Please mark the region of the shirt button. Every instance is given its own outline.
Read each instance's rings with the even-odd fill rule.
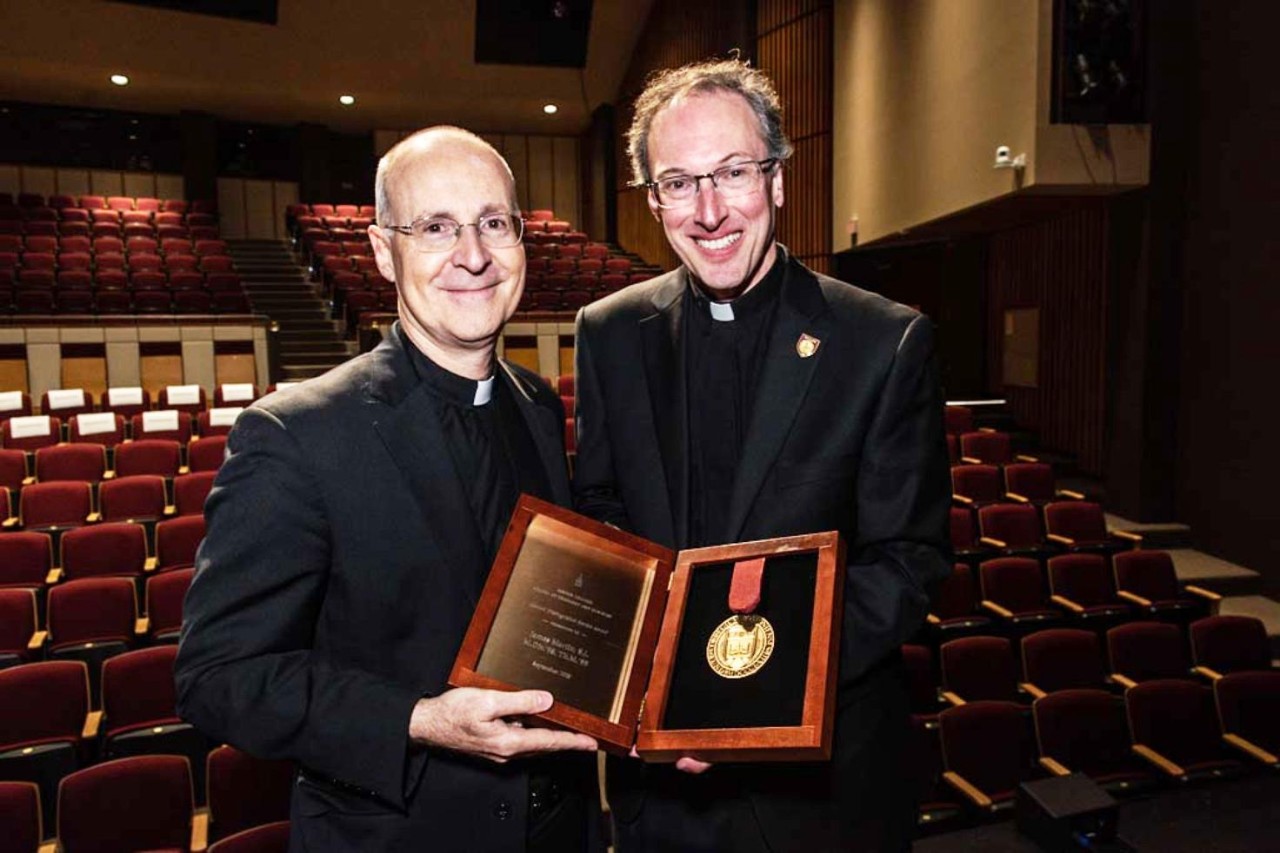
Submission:
[[[500,820],[506,820],[510,818],[512,813],[512,808],[510,803],[506,801],[499,801],[494,806],[492,811],[494,816]]]

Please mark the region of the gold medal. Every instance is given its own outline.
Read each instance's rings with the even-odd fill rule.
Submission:
[[[730,616],[713,631],[707,643],[706,654],[709,665],[716,674],[725,678],[742,678],[750,676],[759,671],[771,657],[775,642],[774,631],[767,619],[754,613]]]

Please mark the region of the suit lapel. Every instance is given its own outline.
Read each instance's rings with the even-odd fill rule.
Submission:
[[[755,398],[755,402],[743,449],[743,457],[735,477],[724,540],[730,542],[739,540],[749,511],[789,431],[812,377],[827,349],[820,344],[811,356],[802,358],[796,346],[802,335],[806,334],[821,341],[827,337],[830,327],[825,301],[814,275],[802,265],[787,258],[788,267]]]
[[[370,382],[369,395],[382,406],[374,425],[418,507],[426,529],[445,558],[444,564],[454,568],[453,577],[462,579],[462,593],[472,607],[475,603],[487,572],[479,530],[471,511],[462,480],[446,447],[445,439],[434,404],[424,385],[418,381],[407,355],[400,345],[399,334],[394,334],[379,348],[387,348],[383,370],[375,374]]]
[[[687,542],[687,390],[682,350],[684,274],[677,270],[651,299],[656,312],[640,320],[646,376],[653,420],[665,483],[661,496],[665,505],[659,515],[672,521],[668,537],[662,541],[681,547]]]
[[[534,440],[550,485],[554,501],[562,506],[571,506],[572,498],[562,441],[564,423],[556,423],[554,412],[534,402],[532,393],[521,378],[504,362],[499,360],[500,375],[507,383]]]

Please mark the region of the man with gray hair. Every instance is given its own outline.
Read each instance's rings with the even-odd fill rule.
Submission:
[[[207,536],[199,551],[176,668],[179,712],[203,732],[261,757],[298,762],[291,813],[291,850],[601,851],[594,740],[584,735],[520,726],[520,716],[547,710],[554,700],[547,692],[449,689],[446,680],[519,492],[569,503],[561,401],[535,374],[495,358],[498,335],[520,300],[525,278],[523,227],[510,170],[494,148],[458,127],[421,130],[386,153],[377,172],[378,223],[369,229],[380,272],[397,286],[399,319],[383,344],[320,377],[260,400],[241,415],[228,439],[228,455],[206,505]]]
[[[606,772],[618,852],[908,850],[914,822],[907,749],[908,706],[899,647],[922,623],[928,608],[927,587],[950,571],[947,531],[949,488],[941,399],[933,366],[933,324],[914,310],[806,269],[776,241],[777,212],[784,202],[783,166],[790,153],[775,89],[766,76],[737,59],[692,65],[656,75],[638,99],[629,138],[634,174],[682,267],[585,307],[578,316],[576,383],[578,430],[575,494],[579,510],[677,549],[839,529],[848,549],[833,754],[830,763],[708,764],[692,754],[669,766],[611,759]],[[758,695],[752,706],[764,709],[795,697]]]

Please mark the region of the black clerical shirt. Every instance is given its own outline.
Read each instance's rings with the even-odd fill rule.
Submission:
[[[508,385],[495,368],[487,401],[477,404],[477,392],[482,382],[456,375],[431,361],[405,338],[401,339],[419,378],[425,384],[434,403],[445,438],[446,448],[463,484],[481,536],[487,560],[493,562],[519,494],[525,492],[547,500],[551,499],[549,482],[532,436]]]
[[[688,394],[689,456],[689,546],[694,547],[723,543],[731,494],[755,400],[755,395],[786,269],[785,252],[779,247],[776,261],[760,282],[734,301],[714,306],[690,276],[684,299],[685,359]]]

